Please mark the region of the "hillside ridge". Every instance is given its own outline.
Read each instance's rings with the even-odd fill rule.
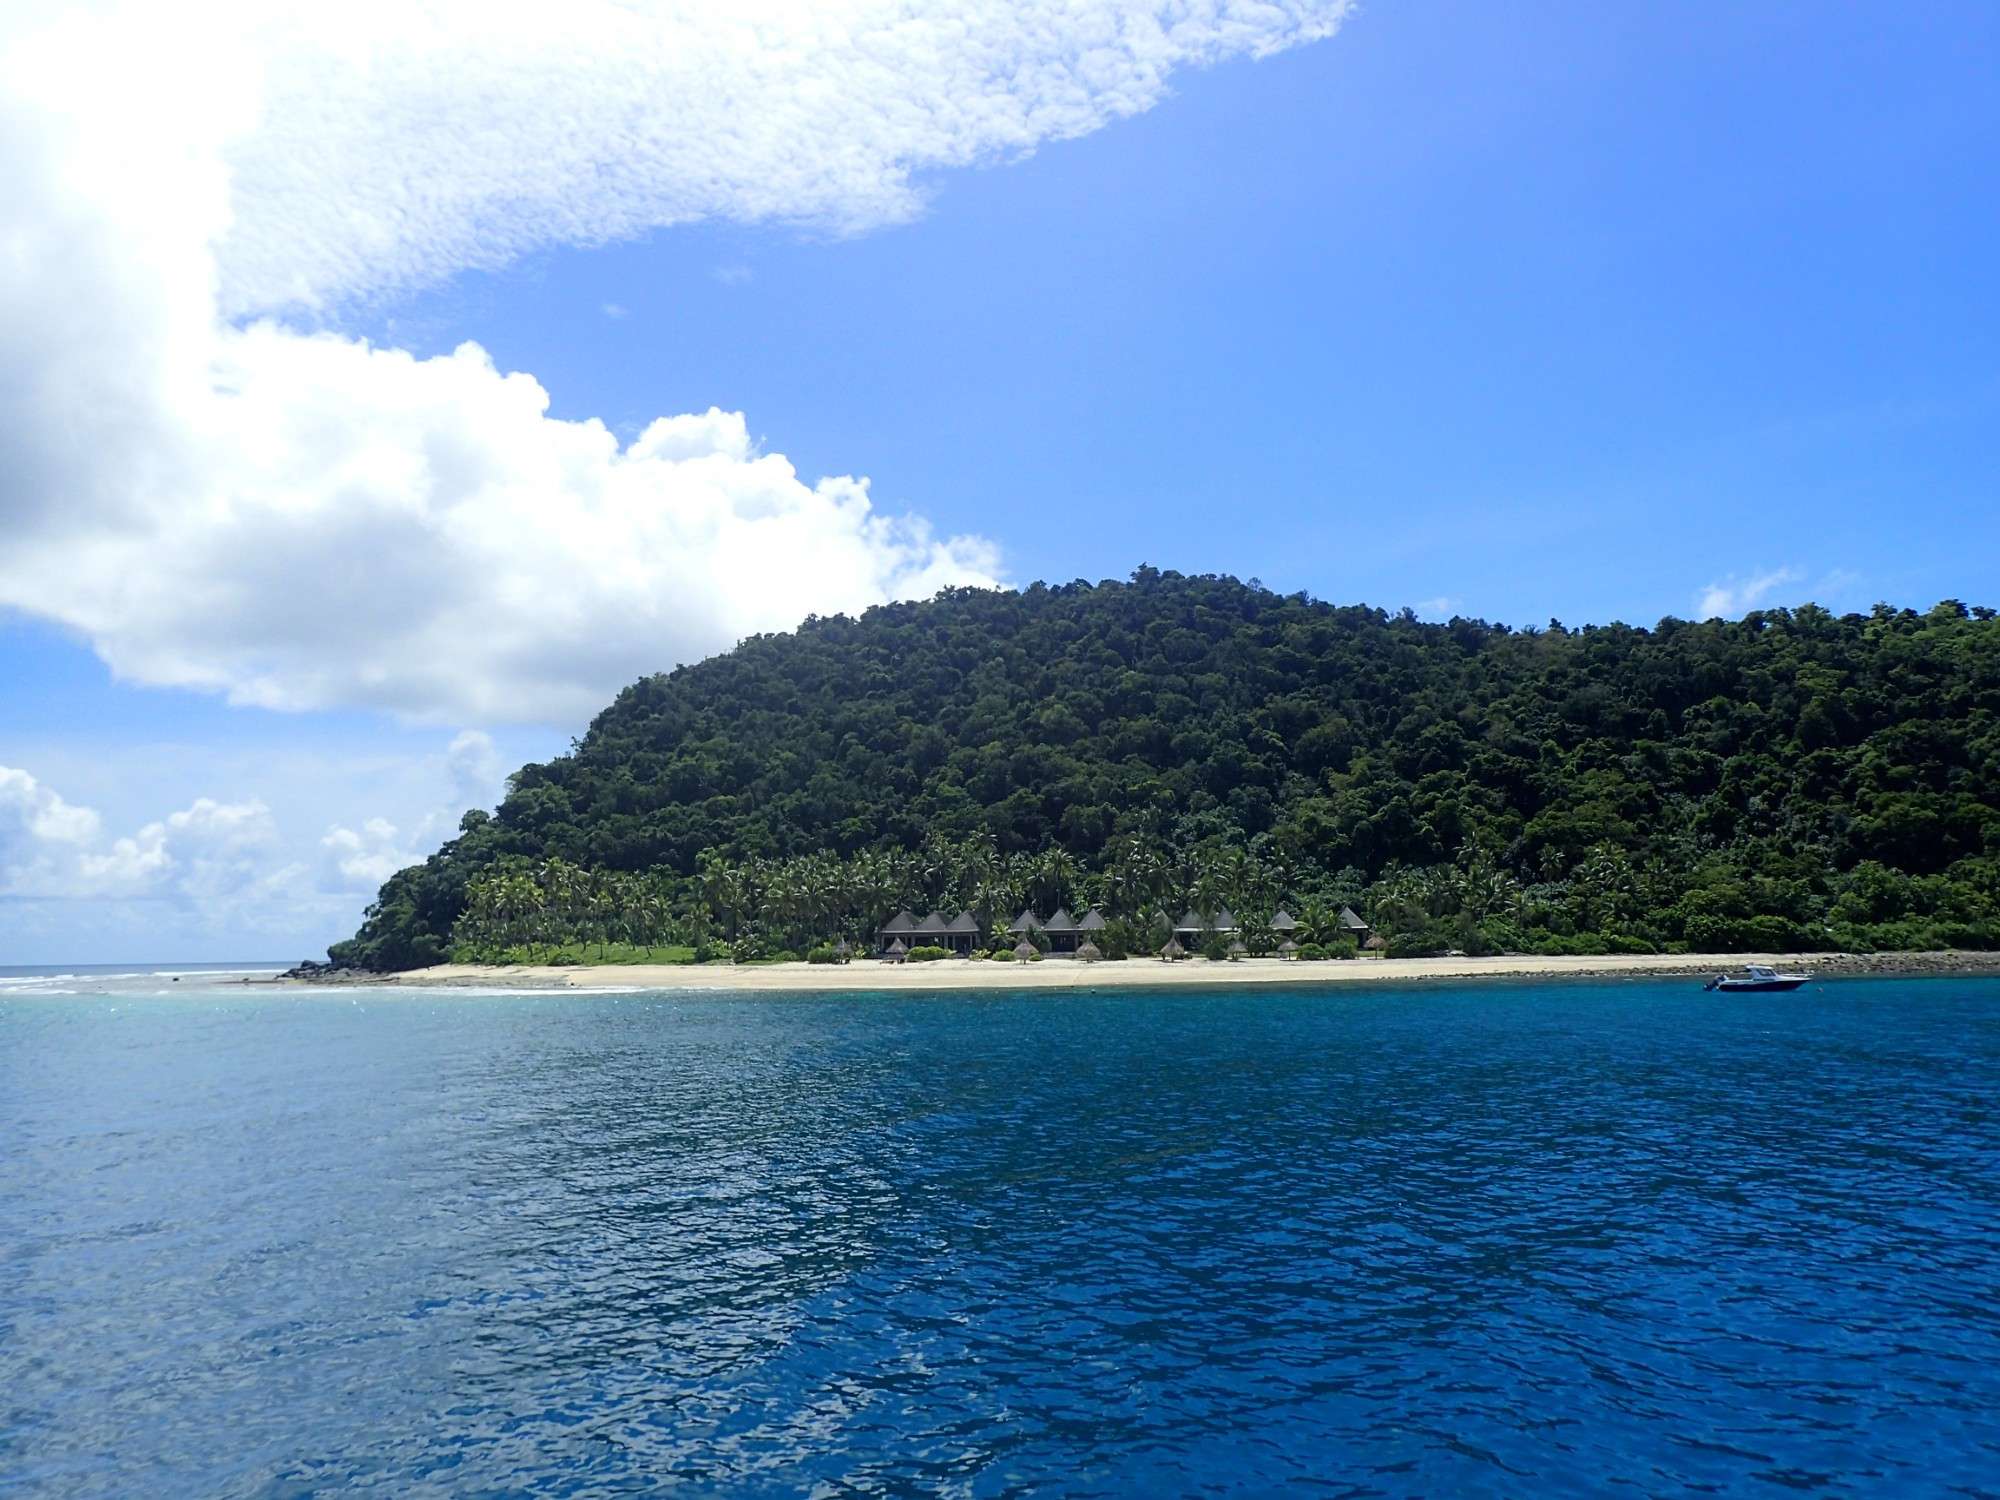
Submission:
[[[389,879],[356,937],[333,948],[333,961],[381,970],[414,967],[451,956],[474,882],[557,864],[605,877],[642,876],[662,934],[769,947],[785,938],[759,911],[717,908],[718,870],[738,871],[733,907],[751,906],[779,868],[833,869],[910,856],[909,893],[961,899],[982,879],[1000,894],[1053,860],[1050,890],[1095,904],[1141,889],[1160,899],[1361,903],[1404,952],[1568,944],[1716,948],[2000,946],[2000,631],[1992,610],[1957,603],[1839,615],[1810,604],[1723,620],[1531,630],[1325,603],[1232,580],[1142,569],[1128,581],[947,592],[747,640],[730,652],[633,683],[597,717],[569,755],[521,768],[495,814],[473,812],[439,853]],[[860,896],[821,933],[862,937],[870,918]]]

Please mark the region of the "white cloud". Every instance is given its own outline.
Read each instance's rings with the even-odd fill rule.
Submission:
[[[85,850],[97,839],[101,820],[94,810],[73,805],[25,771],[0,766],[0,894],[14,895],[56,885],[79,866]]]
[[[0,766],[0,894],[23,900],[94,898],[166,900],[216,914],[265,900],[295,879],[299,868],[277,862],[281,847],[268,809],[260,802],[220,803],[208,797],[108,843],[101,836],[101,817],[93,810],[71,804],[26,771]]]
[[[1702,620],[1720,617],[1734,617],[1757,607],[1777,591],[1803,581],[1806,575],[1799,569],[1787,567],[1740,578],[1733,574],[1719,582],[1712,582],[1696,596],[1695,618]]]
[[[506,774],[505,763],[489,734],[478,730],[468,730],[460,733],[452,740],[445,753],[445,765],[454,797],[447,814],[453,822],[465,809],[497,802]]]
[[[322,864],[319,887],[326,892],[371,893],[400,868],[420,862],[452,834],[465,810],[497,802],[504,780],[504,764],[489,735],[477,730],[463,732],[454,738],[444,755],[442,768],[451,793],[448,802],[428,813],[405,839],[396,825],[382,816],[366,819],[358,829],[335,824],[321,840]]]
[[[425,854],[401,847],[397,828],[384,818],[367,819],[359,830],[335,825],[322,841],[327,867],[322,873],[321,888],[328,891],[372,892],[398,870],[420,861]]]
[[[173,7],[113,2],[13,6],[0,27],[0,601],[81,630],[124,676],[293,709],[354,704],[444,720],[575,722],[635,674],[719,649],[746,633],[999,575],[992,547],[878,514],[861,479],[802,481],[782,457],[757,451],[739,414],[667,418],[625,446],[598,423],[553,421],[532,377],[499,371],[476,346],[430,361],[278,321],[503,261],[537,244],[593,242],[701,217],[802,222],[850,232],[909,216],[921,202],[912,173],[1016,153],[1150,106],[1174,67],[1301,43],[1335,29],[1347,0],[744,0],[729,7],[583,0],[564,6],[363,0],[337,7],[242,0]]]

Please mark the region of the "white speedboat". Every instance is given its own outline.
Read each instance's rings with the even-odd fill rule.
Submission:
[[[1743,992],[1777,992],[1794,990],[1809,982],[1809,976],[1782,973],[1767,966],[1747,965],[1742,976],[1718,975],[1703,987],[1708,991]]]

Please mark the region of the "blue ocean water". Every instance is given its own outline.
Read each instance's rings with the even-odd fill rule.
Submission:
[[[1781,997],[1714,997],[1687,982],[1060,996],[606,996],[203,989],[142,978],[105,986],[19,981],[0,991],[0,1491],[34,1496],[585,1495],[903,1496],[2000,1494],[2000,983],[1849,980]]]

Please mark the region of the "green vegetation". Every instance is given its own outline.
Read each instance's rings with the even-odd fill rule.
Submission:
[[[568,941],[560,943],[521,943],[478,948],[463,944],[452,955],[456,961],[522,965],[578,966],[587,965],[667,965],[690,964],[698,961],[695,947],[676,944],[643,944]]]
[[[866,937],[897,908],[971,907],[988,930],[1024,905],[1100,906],[1113,918],[1106,953],[1152,951],[1154,909],[1230,907],[1253,935],[1281,903],[1301,920],[1300,945],[1339,942],[1330,914],[1352,904],[1402,953],[2000,947],[2000,628],[1991,609],[1757,611],[1741,621],[1516,631],[1467,619],[1441,624],[1273,594],[1251,584],[1142,570],[1128,583],[959,592],[807,625],[630,687],[567,755],[520,771],[496,814],[471,813],[441,853],[393,877],[335,962],[384,969],[563,945],[668,945],[740,960]]]

